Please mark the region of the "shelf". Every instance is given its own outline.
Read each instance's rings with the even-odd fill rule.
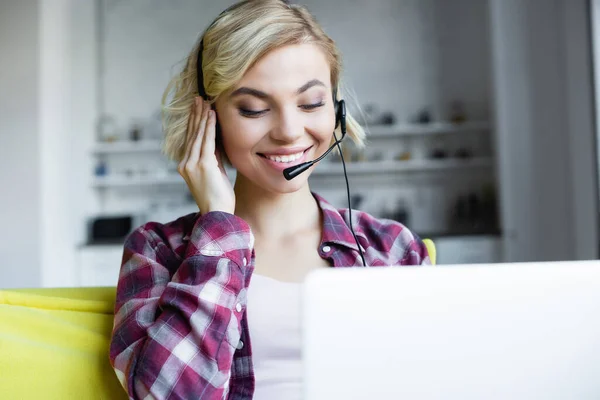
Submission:
[[[458,159],[424,160],[392,161],[370,162],[354,162],[346,164],[348,174],[358,175],[381,173],[428,171],[438,171],[443,172],[461,169],[474,169],[489,168],[493,167],[493,158],[489,157],[482,157],[462,160]],[[156,185],[171,185],[186,184],[180,175],[171,175],[173,176],[155,177],[138,177],[132,178],[120,176],[94,177],[93,186],[98,188],[111,187],[143,186]],[[316,176],[335,175],[343,173],[343,168],[341,163],[326,162],[320,164],[313,170],[311,175]],[[228,170],[227,173],[230,178],[234,178],[235,170]]]
[[[178,174],[171,174],[173,175],[159,176],[133,177],[117,176],[93,177],[92,186],[98,188],[118,187],[141,186],[168,185],[186,185],[186,183],[182,177]],[[225,168],[229,178],[232,179],[235,177],[235,170],[229,168]]]
[[[178,185],[180,184],[185,185],[186,183],[181,176],[177,175],[172,176],[158,177],[139,177],[131,178],[129,177],[117,176],[95,177],[93,181],[93,186],[98,188],[113,187],[141,186],[162,185]]]
[[[446,122],[434,122],[426,124],[405,124],[383,125],[377,125],[369,126],[367,130],[367,138],[378,138],[404,136],[434,135],[445,134],[454,134],[481,131],[486,131],[491,129],[491,124],[487,121],[468,121],[463,123],[457,124]]]
[[[368,128],[367,138],[379,138],[403,136],[435,135],[444,134],[454,134],[489,130],[491,126],[489,122],[485,121],[470,121],[464,123],[458,124],[439,122],[435,122],[427,124],[405,124],[383,125],[373,125]],[[91,151],[95,154],[137,153],[142,153],[161,152],[163,144],[161,140],[144,140],[140,141],[120,141],[105,143],[96,143]]]
[[[448,170],[489,168],[493,167],[493,158],[489,157],[479,157],[481,158],[461,159],[418,160],[398,161],[364,162],[354,162],[346,164],[348,174],[360,175],[361,174],[384,173],[399,172],[422,171],[440,171],[444,172]],[[311,175],[331,175],[343,173],[343,168],[341,163],[336,163],[331,162],[319,164],[313,171]]]
[[[96,154],[123,153],[133,153],[156,152],[162,152],[162,142],[158,140],[144,140],[142,141],[120,141],[105,143],[96,143],[93,148],[92,152]]]

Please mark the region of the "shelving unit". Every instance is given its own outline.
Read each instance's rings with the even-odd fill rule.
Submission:
[[[424,172],[449,173],[459,170],[472,171],[478,171],[482,169],[491,169],[494,164],[493,158],[486,156],[477,156],[470,158],[445,158],[441,159],[417,158],[403,161],[397,160],[347,162],[346,167],[349,175],[362,176],[376,173],[381,174]],[[421,138],[426,139],[437,135],[446,136],[489,131],[492,127],[488,121],[470,121],[462,123],[435,122],[426,124],[400,124],[371,126],[366,128],[368,138],[376,142],[380,139],[408,139],[413,140]],[[110,175],[93,177],[92,186],[99,189],[170,185],[185,185],[184,180],[177,174],[164,172],[160,174],[141,176]],[[162,150],[162,140],[142,140],[140,141],[119,141],[95,144],[91,151],[96,157],[144,155],[159,155]],[[342,163],[329,159],[322,162],[312,173],[315,178],[338,175],[343,173]],[[235,171],[231,169],[227,171],[230,177],[234,176]]]

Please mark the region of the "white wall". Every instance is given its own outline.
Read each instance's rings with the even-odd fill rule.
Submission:
[[[489,116],[490,85],[489,48],[487,33],[487,1],[475,0],[352,0],[300,1],[309,8],[340,47],[344,57],[345,71],[344,79],[356,93],[362,104],[373,102],[381,108],[391,110],[402,120],[410,118],[424,107],[431,107],[439,118],[444,116],[448,101],[457,97],[466,102],[473,117],[485,118]],[[142,0],[114,1],[104,0],[103,78],[102,85],[105,95],[101,106],[106,113],[115,116],[121,128],[125,131],[134,118],[148,118],[159,109],[161,96],[170,76],[180,69],[181,64],[176,64],[188,54],[197,38],[217,15],[233,1],[172,0],[167,4]]]
[[[40,85],[39,101],[40,107],[40,151],[41,203],[41,223],[42,243],[41,249],[42,287],[71,286],[75,283],[76,268],[74,246],[74,228],[78,223],[73,212],[73,200],[72,191],[74,172],[80,168],[72,163],[74,150],[70,139],[72,132],[70,124],[71,107],[70,84],[71,80],[70,17],[71,0],[39,0],[40,8],[39,24],[40,28],[40,61],[39,65]]]
[[[0,3],[0,52],[5,55],[0,66],[0,144],[0,184],[3,188],[1,200],[0,217],[3,222],[0,238],[0,256],[3,261],[0,270],[0,287],[71,286],[77,283],[76,245],[83,235],[82,216],[85,205],[85,192],[81,188],[79,179],[89,179],[90,169],[84,168],[89,157],[84,146],[85,140],[91,140],[95,110],[90,113],[85,96],[92,92],[85,86],[93,86],[95,77],[89,63],[81,62],[95,39],[93,35],[81,35],[85,30],[94,29],[93,2],[88,2],[88,15],[82,2],[67,0],[30,0],[17,2],[8,0]],[[71,92],[81,96],[72,102]]]
[[[591,105],[591,87],[588,43],[586,2],[566,0],[492,0],[490,4],[497,117],[497,138],[506,247],[505,254],[508,261],[559,260],[597,257],[597,188],[592,160],[594,159]]]
[[[599,70],[593,66],[592,42],[600,42],[600,39],[593,39],[591,35],[591,14],[588,0],[575,0],[564,4],[566,58],[566,100],[568,104],[568,117],[569,147],[571,163],[571,190],[573,197],[575,240],[574,250],[576,259],[598,259],[600,250],[599,233],[600,223],[598,206],[600,199],[598,189],[598,162],[596,122],[598,118],[594,111],[594,99],[593,74]],[[600,62],[594,64],[600,67]]]
[[[41,254],[39,250],[41,243],[41,194],[39,125],[39,84],[38,65],[40,57],[39,29],[38,18],[40,12],[38,2],[34,0],[14,1],[10,0],[1,0],[0,5],[0,53],[2,57],[0,64],[0,164],[0,257],[0,287],[37,286],[41,283],[40,268]]]

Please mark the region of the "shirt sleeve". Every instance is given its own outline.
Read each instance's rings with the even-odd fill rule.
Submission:
[[[405,252],[399,264],[406,265],[431,265],[431,260],[429,256],[427,247],[420,237],[416,235],[412,234],[412,238],[408,241]]]
[[[246,296],[244,267],[252,255],[254,242],[253,236],[246,222],[230,213],[212,212],[199,217],[194,226],[184,257],[176,271],[168,267],[168,262],[173,262],[173,254],[161,235],[147,225],[138,228],[126,240],[117,291],[114,326],[110,346],[110,360],[118,378],[131,399],[163,399],[222,398],[227,390],[234,353],[240,338],[240,325]]]

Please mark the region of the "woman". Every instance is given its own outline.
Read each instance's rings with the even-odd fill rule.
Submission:
[[[126,241],[117,294],[115,320],[110,352],[111,363],[130,398],[211,399],[300,399],[301,389],[298,301],[300,282],[313,268],[362,266],[359,249],[349,225],[348,210],[337,210],[309,189],[307,180],[312,168],[288,182],[281,170],[323,154],[332,143],[336,120],[334,101],[338,93],[341,60],[335,44],[304,8],[277,0],[254,0],[240,2],[219,16],[189,56],[187,64],[166,90],[165,112],[166,154],[180,161],[179,168],[199,208],[198,213],[185,216],[167,224],[148,223],[134,231]],[[429,264],[429,260],[424,243],[401,224],[354,211],[351,220],[367,266]],[[357,123],[347,115],[348,136],[361,146],[364,134]],[[235,184],[232,188],[223,168],[223,156],[238,170]],[[201,87],[197,87],[197,67],[201,67]],[[197,97],[204,90],[209,101]],[[197,66],[198,50],[203,61]]]

